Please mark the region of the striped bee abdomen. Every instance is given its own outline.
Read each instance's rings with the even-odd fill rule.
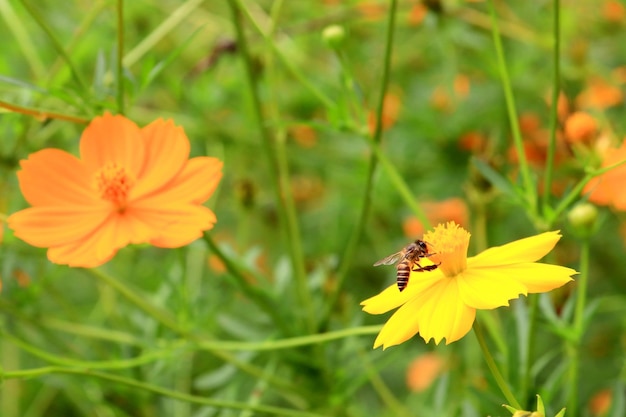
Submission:
[[[400,292],[402,292],[407,286],[411,270],[409,263],[405,260],[397,264],[397,285]]]

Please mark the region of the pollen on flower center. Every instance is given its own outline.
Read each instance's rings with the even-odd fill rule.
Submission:
[[[433,262],[440,263],[439,268],[447,277],[454,277],[466,269],[467,265],[467,252],[469,244],[470,233],[454,222],[449,222],[444,225],[440,224],[434,228],[434,231],[424,234],[423,239],[431,245],[433,249],[433,256],[430,258]]]
[[[119,210],[123,210],[126,205],[128,195],[130,191],[135,183],[135,179],[133,175],[128,172],[125,168],[114,162],[109,162],[95,173],[95,185],[101,198],[110,201],[117,206]]]

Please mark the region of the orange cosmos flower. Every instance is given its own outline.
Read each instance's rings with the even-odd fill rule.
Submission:
[[[444,337],[447,344],[460,339],[471,330],[477,309],[491,309],[509,305],[509,300],[517,298],[522,294],[546,292],[559,287],[572,280],[571,275],[577,274],[575,270],[560,266],[535,262],[552,250],[561,236],[558,231],[548,232],[489,249],[473,257],[467,258],[470,234],[452,221],[425,234],[424,238],[435,250],[429,260],[440,266],[436,269],[428,272],[412,271],[406,289],[400,293],[395,283],[377,295],[362,302],[363,310],[372,314],[381,314],[393,309],[398,308],[383,327],[374,344],[374,348],[382,345],[383,349],[402,343],[419,333],[427,343],[432,338],[437,345]]]
[[[217,221],[214,213],[202,205],[213,193],[221,177],[222,162],[213,157],[198,157],[189,159],[190,144],[182,128],[174,125],[173,121],[158,119],[142,129],[123,116],[106,113],[101,117],[95,118],[84,131],[80,141],[80,159],[66,152],[55,149],[46,149],[32,154],[20,163],[22,170],[18,172],[19,185],[25,198],[31,206],[10,216],[7,222],[15,235],[33,246],[49,248],[47,254],[51,262],[81,267],[94,267],[109,261],[119,249],[129,244],[149,243],[159,247],[180,247],[197,239]]]
[[[583,196],[589,193],[589,201],[599,205],[610,206],[619,211],[626,211],[626,194],[623,193],[623,185],[626,178],[626,166],[622,165],[592,179],[584,188],[582,192]],[[611,148],[606,151],[603,157],[602,168],[606,168],[625,160],[626,158],[626,139],[619,148]]]

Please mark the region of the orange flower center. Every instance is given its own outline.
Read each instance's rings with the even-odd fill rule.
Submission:
[[[135,183],[135,177],[123,167],[114,162],[107,162],[95,175],[95,184],[99,194],[102,199],[110,201],[117,207],[119,211],[124,211],[129,193]]]
[[[423,240],[429,243],[433,248],[433,255],[429,259],[436,263],[440,263],[439,268],[445,276],[450,278],[455,276],[464,271],[467,267],[467,252],[469,244],[470,233],[454,222],[449,222],[444,225],[441,224],[435,227],[434,231],[424,234]]]

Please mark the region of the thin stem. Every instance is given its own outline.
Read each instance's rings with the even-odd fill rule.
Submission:
[[[571,190],[567,196],[563,198],[551,214],[547,219],[547,225],[550,226],[560,215],[564,211],[576,200],[579,199],[582,191],[589,181],[596,177],[626,164],[626,159],[609,166],[588,172]]]
[[[355,253],[368,218],[371,206],[374,178],[377,166],[378,158],[375,154],[372,154],[369,160],[360,211],[356,222],[350,236],[337,271],[337,283],[327,305],[328,310],[323,317],[327,318],[337,302],[342,287],[352,263],[353,259]],[[397,0],[392,0],[390,4],[389,12],[389,18],[387,26],[385,49],[383,67],[376,118],[376,128],[371,143],[380,144],[382,135],[382,121],[384,109],[384,101],[387,91],[390,77],[391,65],[397,9]]]
[[[272,321],[286,334],[290,334],[291,330],[285,321],[285,317],[277,306],[276,300],[266,291],[260,286],[254,285],[249,285],[246,275],[251,271],[243,271],[239,264],[228,257],[219,247],[208,233],[204,233],[203,238],[209,248],[220,260],[234,279],[236,286],[240,290],[253,302],[266,313],[272,317]],[[264,277],[256,276],[259,281],[264,281]]]
[[[69,358],[60,357],[42,350],[6,332],[2,332],[3,337],[25,351],[49,363],[61,366],[77,367],[93,369],[126,369],[141,366],[173,355],[174,351],[177,347],[173,345],[167,348],[149,352],[145,354],[129,359],[125,359],[105,361],[86,361]],[[177,343],[182,346],[181,342]]]
[[[578,393],[580,358],[580,344],[585,332],[584,320],[589,272],[590,244],[589,240],[586,236],[582,241],[581,250],[580,265],[575,308],[573,326],[573,338],[568,341],[567,351],[569,355],[569,375],[568,379],[569,385],[567,412],[572,415],[577,415],[578,402],[579,398]]]
[[[120,293],[126,298],[165,326],[177,333],[187,340],[196,344],[204,342],[201,338],[188,332],[176,323],[170,316],[151,304],[120,282],[112,277],[107,275],[96,269],[87,269],[90,273],[109,285]],[[265,375],[263,371],[253,364],[240,360],[228,352],[217,350],[210,350],[213,355],[231,364],[245,372],[259,379],[265,379],[275,387],[287,390],[294,391],[294,386],[288,382],[272,375]],[[303,402],[298,398],[293,398],[294,395],[284,394],[285,398],[294,404]]]
[[[52,374],[66,374],[93,377],[117,383],[167,397],[196,404],[207,405],[219,408],[242,410],[250,410],[270,415],[278,415],[290,417],[324,417],[320,414],[277,407],[211,399],[205,396],[196,396],[164,388],[132,379],[108,373],[87,369],[67,368],[55,366],[44,367],[25,370],[4,372],[2,374],[3,379],[23,379]]]
[[[503,50],[494,3],[494,0],[490,0],[489,3],[492,27],[492,35],[497,57],[505,98],[506,106],[515,146],[518,156],[519,168],[524,187],[526,203],[531,211],[531,218],[536,211],[536,191],[532,181],[522,139],[512,87]]]
[[[197,343],[198,347],[208,350],[233,351],[262,351],[288,349],[302,346],[320,344],[340,339],[356,336],[371,335],[379,333],[381,329],[380,325],[356,327],[323,333],[276,340],[269,340],[257,342],[217,341],[202,341]]]
[[[138,307],[166,327],[183,336],[187,336],[187,332],[183,330],[169,314],[147,302],[145,298],[140,296],[125,285],[120,281],[111,276],[104,273],[98,269],[85,269],[91,274],[108,285],[113,288]]]
[[[304,322],[309,332],[315,332],[315,316],[309,291],[300,236],[295,207],[291,191],[284,143],[275,141],[264,122],[263,109],[260,98],[258,84],[243,28],[241,12],[241,7],[237,0],[228,0],[230,5],[240,53],[244,63],[255,120],[261,134],[262,144],[270,165],[270,173],[275,182],[276,200],[279,204],[281,217],[286,227],[289,253],[295,278],[297,295],[304,313]]]
[[[553,0],[553,16],[554,14],[553,29],[554,44],[553,49],[553,86],[550,119],[550,138],[546,157],[543,190],[543,212],[545,212],[551,202],[549,200],[550,196],[551,184],[553,172],[554,159],[556,144],[556,134],[558,119],[558,102],[560,91],[560,0]]]
[[[481,327],[476,319],[473,325],[473,329],[488,366],[494,378],[502,393],[510,405],[518,410],[522,408],[513,395],[501,374],[489,350]]]
[[[0,101],[0,108],[4,108],[16,113],[18,113],[32,116],[38,119],[44,120],[49,119],[55,119],[69,121],[75,123],[83,124],[87,124],[90,120],[84,118],[60,113],[45,111],[29,107],[20,106],[5,102],[6,101]]]
[[[316,85],[307,78],[293,62],[294,61],[286,57],[271,38],[269,33],[265,31],[246,7],[238,0],[228,0],[232,4],[237,3],[238,7],[241,9],[253,26],[263,38],[270,47],[283,66],[296,78],[298,82],[310,92],[328,109],[336,107],[334,101],[323,93]]]
[[[57,38],[52,30],[41,16],[36,9],[31,6],[27,1],[22,0],[22,4],[24,7],[46,34],[52,43],[55,49],[63,58],[68,66],[69,69],[81,92],[87,91],[87,87],[74,64],[60,42]]]
[[[407,205],[422,224],[424,225],[425,229],[429,229],[431,225],[423,209],[417,203],[413,194],[408,186],[394,165],[388,158],[377,143],[370,142],[370,146],[376,157],[380,163],[394,186]]]
[[[532,378],[532,367],[534,363],[535,345],[535,336],[537,332],[536,330],[538,322],[539,298],[538,294],[529,294],[528,299],[529,307],[528,332],[526,336],[526,355],[524,361],[520,385],[521,398],[525,399],[528,398],[528,393]]]
[[[118,113],[123,115],[125,113],[124,102],[124,95],[125,85],[123,73],[124,38],[124,25],[123,14],[124,0],[117,0],[117,42],[117,60],[116,64],[117,76],[117,103]]]

